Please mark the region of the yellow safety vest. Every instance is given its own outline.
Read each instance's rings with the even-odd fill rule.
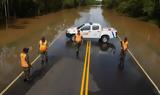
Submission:
[[[29,67],[29,66],[26,60],[27,55],[25,53],[21,53],[20,55],[21,63],[21,67]]]
[[[40,47],[39,48],[40,52],[46,52],[47,50],[47,41],[45,39],[45,42],[42,42],[41,39],[39,43]]]
[[[123,40],[122,43],[122,49],[125,50],[128,48],[128,41],[124,42]]]
[[[76,42],[81,42],[82,40],[82,35],[80,34],[81,35],[76,34],[75,39]]]

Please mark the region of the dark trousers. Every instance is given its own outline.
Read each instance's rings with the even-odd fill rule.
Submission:
[[[46,61],[47,64],[48,60],[48,55],[47,50],[46,52],[42,52],[41,55],[41,62],[43,65]]]
[[[28,80],[30,76],[30,67],[23,67],[24,75],[24,79],[27,79]]]
[[[76,54],[77,58],[79,55],[79,51],[81,44],[81,42],[76,42]]]
[[[126,55],[127,50],[125,50],[121,49],[121,52],[120,57],[121,55],[120,59],[124,62]]]
[[[124,65],[125,59],[127,51],[128,50],[125,50],[121,49],[120,56],[120,62],[119,67],[122,71],[124,67]]]

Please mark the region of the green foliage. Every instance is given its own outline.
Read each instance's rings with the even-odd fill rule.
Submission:
[[[51,12],[53,12],[59,10],[63,8],[71,8],[76,7],[83,3],[85,3],[87,5],[95,1],[96,0],[8,0],[9,4],[9,9],[6,9],[10,11],[9,12],[10,16],[23,17],[33,16],[45,14]],[[4,3],[3,1],[5,1],[5,4],[6,4],[6,0],[1,0],[0,1],[0,20],[1,20],[3,16],[4,18],[4,6],[1,5],[3,5],[2,2]]]
[[[14,7],[15,5],[15,11],[18,17],[28,16],[32,16],[33,13],[34,15],[34,2],[31,0],[15,0],[14,5],[15,3]],[[16,5],[17,5],[17,6],[16,7]]]
[[[78,6],[79,2],[79,0],[63,0],[63,7],[66,8],[70,8]]]
[[[0,24],[3,23],[3,17],[4,19],[3,15],[4,14],[3,10],[4,12],[3,7],[1,2],[0,5],[1,3],[0,10]],[[1,1],[2,0],[0,0],[0,1]]]
[[[151,19],[155,20],[158,25],[160,25],[160,0],[103,0],[104,4],[106,7],[111,9],[112,8],[117,10],[118,12],[126,14],[130,16],[136,17],[140,17],[148,19],[148,20]]]
[[[86,4],[88,5],[97,4],[99,3],[95,0],[86,0]]]
[[[115,7],[116,7],[118,1],[116,0],[103,0],[103,3],[107,8],[111,9]]]
[[[127,13],[130,17],[131,16],[137,17],[143,14],[143,10],[141,9],[143,9],[143,5],[142,0],[141,1],[137,0],[129,0],[125,1],[121,2],[122,3],[118,5],[117,10],[118,10],[123,13]]]
[[[153,15],[154,7],[154,2],[153,2],[150,0],[144,0],[143,9],[144,14],[150,17]]]

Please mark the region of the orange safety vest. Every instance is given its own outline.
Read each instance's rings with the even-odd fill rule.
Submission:
[[[128,41],[124,42],[123,40],[122,43],[122,49],[125,50],[128,48]]]
[[[41,39],[39,43],[40,47],[39,48],[40,52],[46,52],[47,50],[47,41],[45,39],[45,42],[42,42]]]
[[[26,60],[27,55],[25,53],[21,53],[20,55],[21,63],[21,67],[29,67],[29,66]]]
[[[81,42],[82,40],[82,35],[80,34],[81,35],[76,34],[75,39],[76,42]]]

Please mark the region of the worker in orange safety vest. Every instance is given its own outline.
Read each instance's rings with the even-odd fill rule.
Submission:
[[[127,52],[128,46],[128,40],[126,36],[122,42],[121,40],[121,50],[120,57],[121,55],[120,60],[120,66],[123,70],[124,66],[125,58]]]
[[[42,66],[43,64],[48,62],[48,56],[47,52],[48,48],[48,43],[46,39],[44,38],[46,37],[42,37],[40,41],[39,42],[39,51],[41,55],[41,60]]]
[[[77,33],[74,37],[74,40],[76,44],[76,55],[78,58],[79,54],[79,50],[82,43],[83,38],[80,32],[80,31],[79,29]]]
[[[128,48],[128,40],[126,36],[122,42],[121,40],[121,52],[124,56],[125,55]]]
[[[21,66],[24,72],[24,81],[28,81],[30,77],[30,72],[31,64],[29,62],[29,58],[28,54],[29,48],[23,48],[23,49],[20,55],[20,60]]]

